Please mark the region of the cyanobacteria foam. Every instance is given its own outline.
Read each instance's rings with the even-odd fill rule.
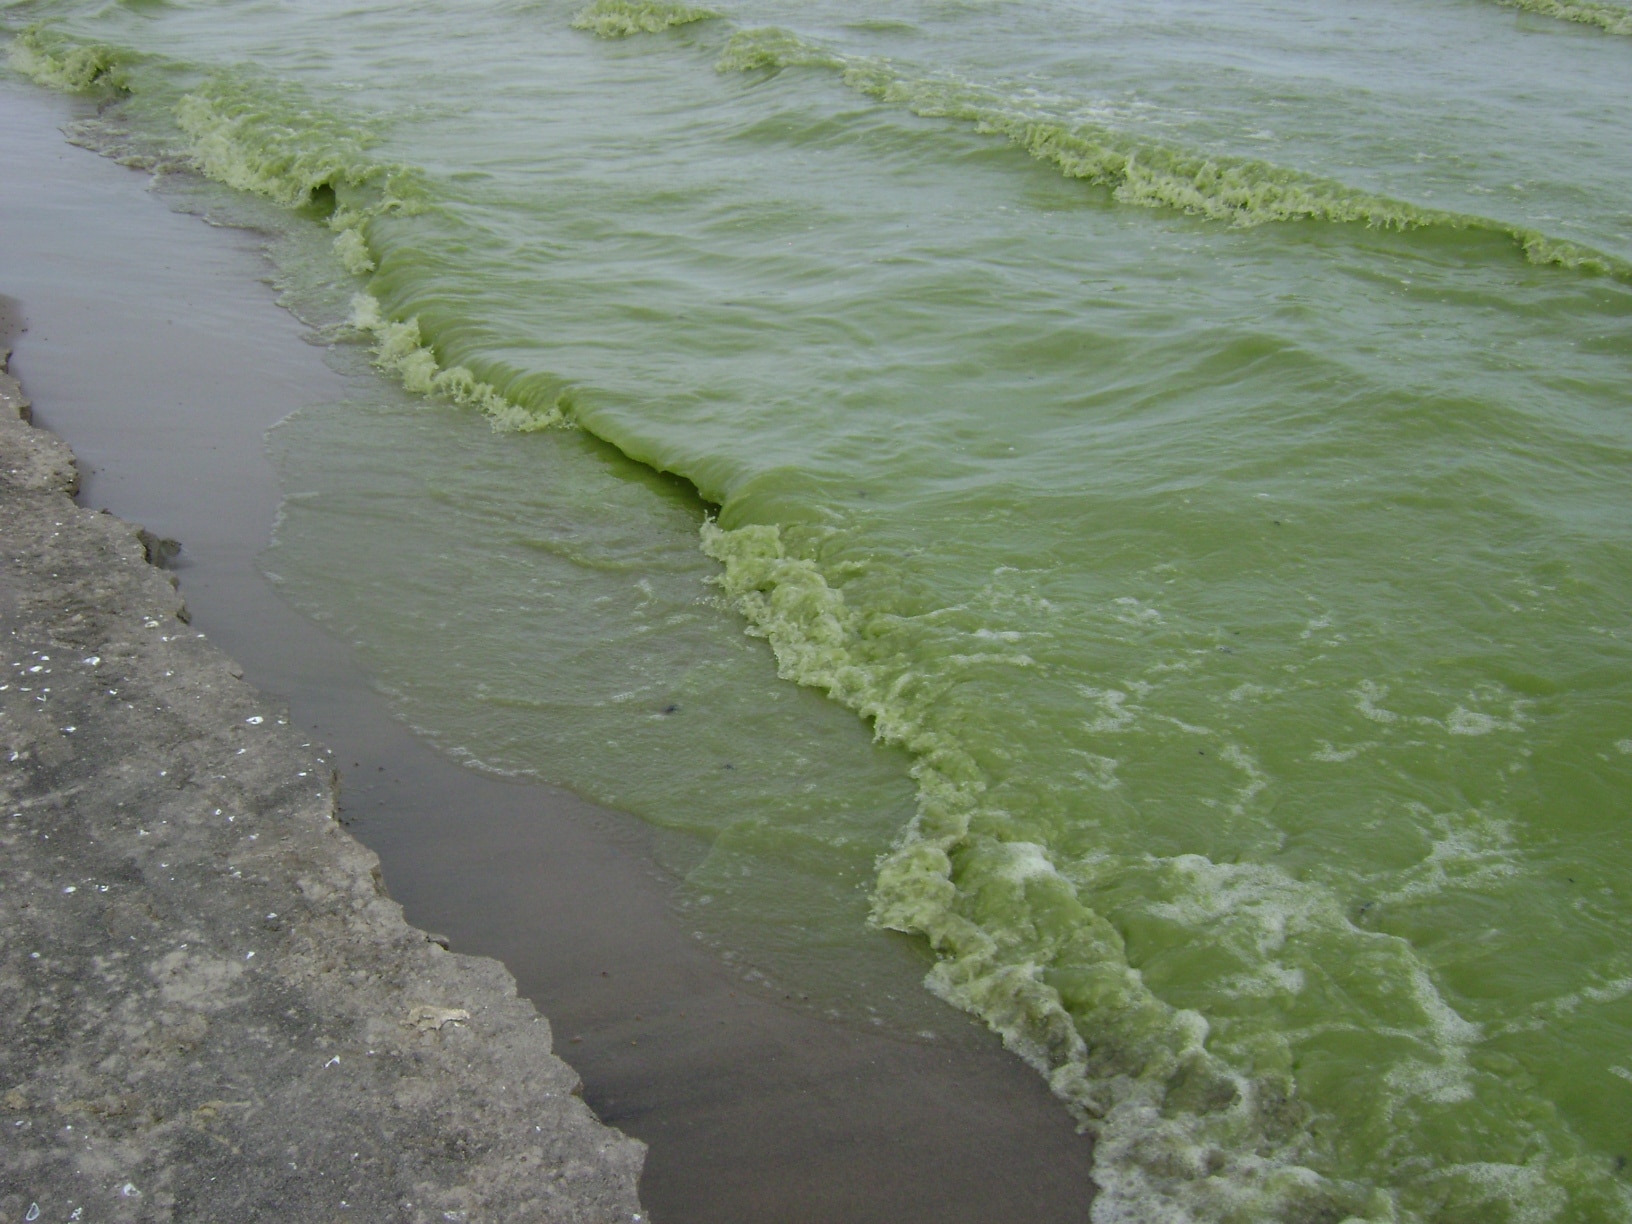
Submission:
[[[880,1022],[905,1023],[913,1005],[884,999],[866,924],[920,935],[933,953],[929,990],[989,1023],[1096,1137],[1096,1221],[1632,1221],[1625,1146],[1632,1101],[1632,821],[1632,510],[1625,495],[1632,324],[1628,45],[1600,6],[1520,6],[1574,23],[1422,2],[1344,8],[909,3],[884,19],[845,0],[716,9],[615,2],[435,7],[24,4],[5,8],[12,66],[52,87],[100,92],[109,108],[78,137],[160,170],[185,167],[285,210],[290,234],[331,233],[285,249],[288,293],[414,395],[298,415],[274,437],[290,489],[273,564],[290,595],[343,629],[409,719],[454,753],[555,779],[710,842],[688,894],[699,924],[767,969]]]

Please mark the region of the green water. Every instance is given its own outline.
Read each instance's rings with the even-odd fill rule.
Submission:
[[[1632,987],[1631,784],[1632,386],[1632,52],[1610,7],[1370,0],[1337,8],[916,1],[881,10],[833,0],[702,9],[646,4],[351,5],[155,1],[7,5],[13,68],[117,104],[81,138],[149,166],[189,166],[289,209],[282,271],[297,310],[366,346],[403,388],[296,414],[271,439],[289,496],[267,566],[290,596],[351,638],[402,714],[452,754],[553,779],[713,844],[686,887],[700,929],[834,1006],[890,1025],[932,1024],[925,1001],[892,997],[871,924],[926,938],[930,991],[987,1019],[1097,1137],[1095,1220],[1628,1221]]]

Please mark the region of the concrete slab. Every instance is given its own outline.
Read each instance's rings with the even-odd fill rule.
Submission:
[[[380,883],[377,859],[337,824],[334,771],[326,750],[292,730],[283,711],[244,683],[236,666],[191,627],[172,580],[148,561],[159,543],[132,524],[76,506],[73,459],[61,441],[27,424],[27,401],[0,365],[0,1018],[0,1224],[40,1221],[610,1221],[643,1221],[636,1190],[645,1147],[600,1123],[578,1097],[579,1077],[551,1052],[551,1030],[496,960],[453,954],[407,923]]]

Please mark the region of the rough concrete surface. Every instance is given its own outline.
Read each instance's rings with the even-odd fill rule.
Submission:
[[[241,680],[232,662],[191,629],[172,581],[148,560],[158,543],[126,522],[76,506],[74,458],[60,440],[27,424],[27,406],[0,356],[0,960],[0,1221],[643,1221],[636,1188],[645,1148],[599,1122],[577,1096],[578,1076],[551,1053],[551,1031],[498,962],[452,954],[407,923],[381,886],[376,859],[337,824],[334,772],[322,747],[302,741],[280,712]]]

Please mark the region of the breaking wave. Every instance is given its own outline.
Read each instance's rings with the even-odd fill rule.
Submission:
[[[888,629],[849,605],[813,561],[787,554],[778,528],[759,524],[726,529],[709,520],[702,527],[702,549],[725,567],[718,584],[775,653],[781,678],[819,689],[871,722],[877,738],[912,753],[919,810],[892,852],[879,861],[871,919],[881,927],[925,936],[939,957],[925,984],[944,1000],[980,1017],[1043,1076],[1096,1143],[1095,1224],[1370,1221],[1549,1221],[1574,1208],[1582,1219],[1624,1220],[1632,1206],[1607,1160],[1587,1153],[1565,1128],[1539,1122],[1530,1135],[1539,1156],[1527,1164],[1472,1160],[1413,1167],[1409,1135],[1481,1092],[1503,1094],[1508,1089],[1469,1061],[1483,1033],[1446,1004],[1408,941],[1356,927],[1336,895],[1265,865],[1216,863],[1196,854],[1135,864],[1131,869],[1163,877],[1168,908],[1192,930],[1231,928],[1223,944],[1246,961],[1265,962],[1264,949],[1314,939],[1360,979],[1393,983],[1388,1025],[1412,1052],[1378,1068],[1377,1107],[1400,1127],[1387,1160],[1360,1170],[1342,1140],[1320,1133],[1317,1114],[1296,1095],[1290,1044],[1259,1045],[1244,1068],[1209,1051],[1210,1024],[1201,1013],[1165,1004],[1145,984],[1114,925],[1085,899],[1130,869],[1127,863],[1058,865],[1046,847],[1023,839],[1023,824],[991,800],[983,771],[925,686],[915,683],[913,657]]]
[[[577,13],[571,23],[574,28],[591,31],[604,38],[619,38],[641,33],[655,33],[667,28],[713,19],[720,15],[709,10],[664,0],[596,0]]]
[[[1505,6],[1538,15],[1593,26],[1612,34],[1632,36],[1632,11],[1618,6],[1595,3],[1565,3],[1558,0],[1497,0]]]

